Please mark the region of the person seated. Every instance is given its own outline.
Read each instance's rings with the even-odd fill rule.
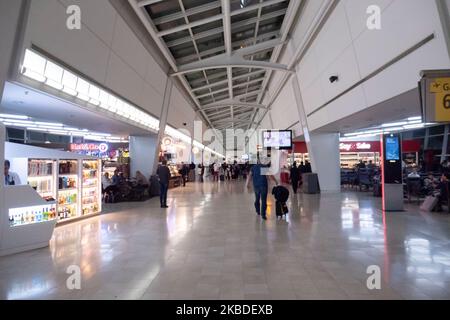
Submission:
[[[436,189],[438,185],[438,181],[437,181],[432,173],[429,173],[427,177],[424,180],[424,186],[425,192],[428,196],[429,195]]]
[[[114,172],[113,176],[112,177],[112,185],[116,186],[120,184],[120,181],[121,179],[119,175],[119,171],[117,168]]]
[[[5,160],[4,163],[4,185],[6,186],[17,185],[21,185],[21,181],[17,173],[10,171],[10,162],[9,160]]]
[[[408,178],[420,178],[420,174],[418,173],[418,169],[415,167],[414,167],[412,172],[409,175],[408,173]]]
[[[442,211],[442,205],[448,205],[448,186],[450,174],[448,173],[444,173],[441,177],[440,181],[437,187],[437,191],[435,194],[439,201],[437,206],[436,211]]]
[[[136,170],[136,182],[138,186],[144,187],[148,187],[149,185],[149,183],[146,177],[138,170],[137,172]]]

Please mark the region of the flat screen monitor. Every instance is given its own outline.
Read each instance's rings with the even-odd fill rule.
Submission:
[[[267,149],[271,149],[271,148],[275,149],[282,150],[292,149],[292,130],[268,130],[263,132],[263,148]]]
[[[400,148],[399,139],[396,135],[392,137],[386,137],[386,160],[389,161],[399,161],[400,159]]]

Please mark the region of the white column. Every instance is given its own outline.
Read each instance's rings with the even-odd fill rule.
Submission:
[[[3,168],[5,157],[5,149],[5,129],[4,125],[0,122],[0,163]],[[5,210],[4,205],[5,204],[4,197],[4,174],[2,171],[0,182],[0,215],[1,217],[5,217],[4,210]],[[2,239],[1,240],[2,225],[2,221],[4,220],[3,218],[1,222],[0,220],[0,242]]]
[[[435,0],[438,11],[440,18],[445,40],[447,45],[447,49],[450,57],[450,0]]]
[[[296,74],[292,78],[292,83],[300,120],[308,150],[309,155],[313,171],[318,174],[320,186],[322,192],[340,192],[340,166],[339,133],[326,133],[326,134],[310,132],[301,94],[299,83]]]
[[[173,84],[170,78],[167,77],[164,97],[163,104],[161,109],[160,124],[154,156],[152,164],[152,174],[156,173],[159,158],[159,154],[161,147],[161,143],[164,136],[165,129],[167,122],[169,108]]]
[[[339,133],[323,134],[319,134],[311,133],[308,140],[306,140],[313,172],[318,174],[321,191],[326,192],[340,192],[341,188],[340,181],[340,166]]]
[[[14,53],[16,42],[20,36],[22,21],[26,5],[24,1],[18,0],[13,1],[1,0],[0,3],[0,34],[1,38],[0,51],[0,102],[2,97],[5,82],[8,78],[14,59]]]
[[[159,149],[157,135],[151,135],[147,136],[130,136],[129,142],[130,152],[130,174],[132,177],[135,176],[136,171],[138,170],[148,178],[152,175],[153,172],[155,157],[154,158],[155,151],[158,155]]]

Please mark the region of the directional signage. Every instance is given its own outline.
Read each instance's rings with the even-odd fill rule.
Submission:
[[[422,111],[426,123],[427,122],[437,122],[441,123],[450,122],[450,70],[439,70],[437,71],[426,71],[422,72],[422,79],[419,84],[421,97]]]

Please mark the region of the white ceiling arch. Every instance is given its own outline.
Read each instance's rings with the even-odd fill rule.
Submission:
[[[198,113],[206,119],[211,127],[221,130],[226,128],[243,127],[252,128],[258,122],[256,118],[259,110],[268,108],[262,102],[270,78],[274,71],[291,72],[287,66],[279,63],[279,57],[302,1],[297,0],[150,0],[128,0],[145,27],[172,68],[171,75],[179,79],[196,105]]]

